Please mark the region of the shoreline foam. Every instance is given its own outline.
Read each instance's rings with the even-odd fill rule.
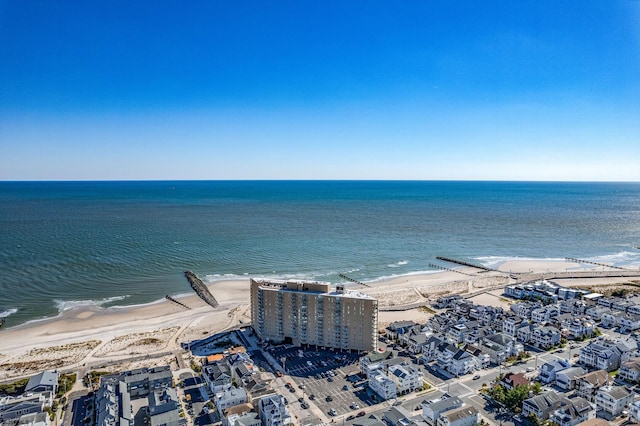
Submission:
[[[113,340],[169,328],[178,330],[163,342],[161,350],[182,350],[180,344],[237,326],[250,324],[249,302],[249,277],[239,280],[219,280],[207,285],[220,304],[214,308],[206,304],[195,293],[176,298],[191,309],[187,309],[163,299],[148,304],[106,308],[95,305],[77,306],[62,312],[58,317],[39,320],[0,330],[0,360],[4,365],[19,364],[30,350],[51,347],[60,347],[90,340],[98,340],[106,345]],[[357,289],[379,299],[381,306],[403,305],[428,300],[453,291],[464,293],[504,285],[508,280],[508,270],[537,271],[543,273],[547,271],[562,272],[575,263],[551,261],[517,261],[506,262],[500,266],[500,272],[481,273],[469,267],[460,267],[458,271],[472,274],[465,277],[454,271],[434,271],[429,273],[406,275],[369,283],[370,287]],[[379,326],[403,318],[422,318],[430,314],[417,309],[407,311],[393,312],[380,311],[379,316]],[[87,355],[81,362],[98,366],[112,358],[108,354],[99,358]],[[0,370],[0,380],[17,372],[8,367]],[[616,279],[599,279],[598,282],[616,282]],[[65,358],[58,349],[56,356]],[[71,367],[66,361],[62,369]],[[588,279],[577,280],[587,284]]]

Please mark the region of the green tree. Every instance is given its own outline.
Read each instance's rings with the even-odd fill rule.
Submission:
[[[542,386],[540,382],[533,382],[530,386],[530,390],[536,395],[540,394],[542,390]]]
[[[504,403],[507,409],[514,412],[518,412],[521,410],[522,402],[529,397],[529,387],[525,385],[520,385],[522,386],[517,386],[510,390],[506,394]]]

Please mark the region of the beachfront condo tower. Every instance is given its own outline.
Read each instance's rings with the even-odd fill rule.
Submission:
[[[374,298],[356,291],[345,290],[344,285],[339,285],[332,291],[329,283],[297,281],[268,281],[251,279],[251,304],[252,326],[259,339],[278,343],[289,342],[295,345],[311,345],[330,348],[361,351],[375,351],[377,346],[378,301]]]

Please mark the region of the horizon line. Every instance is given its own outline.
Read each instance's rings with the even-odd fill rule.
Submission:
[[[630,183],[628,184],[640,183],[640,180],[539,180],[517,179],[167,179],[163,178],[153,179],[115,179],[24,179],[20,180],[8,179],[0,179],[0,183],[114,183],[119,182],[123,183],[132,182],[476,182],[499,183]]]

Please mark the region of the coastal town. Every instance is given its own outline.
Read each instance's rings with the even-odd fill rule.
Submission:
[[[225,329],[193,335],[176,326],[110,342],[109,350],[122,355],[117,361],[88,365],[80,355],[68,366],[47,369],[19,379],[5,378],[0,386],[0,425],[210,425],[237,426],[332,425],[381,426],[470,426],[480,424],[587,426],[640,424],[640,293],[631,273],[623,278],[624,285],[569,286],[541,277],[537,279],[503,286],[498,278],[476,292],[436,292],[424,303],[403,302],[412,309],[397,309],[397,303],[379,298],[372,289],[306,281],[249,279],[249,303],[244,317]],[[97,355],[107,350],[102,342],[84,341],[76,344],[78,353]],[[180,349],[162,352],[158,343],[174,336]],[[191,309],[186,303],[168,303],[188,315]],[[209,309],[225,309],[223,296],[221,308],[205,302]],[[44,354],[43,350],[32,352],[32,359]],[[24,366],[4,362],[15,370]],[[126,351],[136,342],[137,352]]]

